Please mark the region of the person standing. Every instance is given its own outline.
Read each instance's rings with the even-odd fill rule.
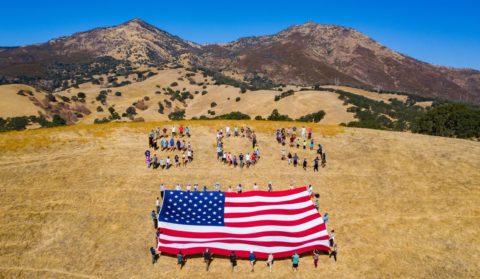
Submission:
[[[272,267],[274,258],[272,253],[271,252],[268,256],[266,264],[269,268],[269,271],[272,272]]]
[[[155,264],[157,261],[157,255],[156,250],[152,247],[150,247],[150,251],[152,258],[152,264]]]
[[[337,259],[337,244],[333,244],[335,245],[331,248],[331,251],[329,255],[329,259],[330,258],[333,256],[336,263]]]
[[[318,249],[314,249],[313,254],[314,263],[314,267],[317,268],[318,266],[318,262],[320,251]]]
[[[306,128],[303,126],[301,129],[301,136],[304,140],[306,133]]]
[[[308,159],[304,158],[303,163],[303,168],[306,172],[307,168],[307,160]]]
[[[298,156],[296,152],[293,157],[293,163],[294,167],[297,167],[298,163],[299,156]]]
[[[273,187],[272,182],[269,182],[268,185],[268,192],[272,192],[273,191]]]
[[[253,186],[253,191],[258,191],[258,187],[257,183],[254,183]]]
[[[232,268],[232,272],[233,272],[235,267],[237,264],[237,257],[234,251],[231,251],[231,252],[230,256],[229,256]]]
[[[165,186],[166,185],[162,184],[160,186],[160,195],[163,201],[164,198]]]
[[[210,264],[212,260],[213,254],[209,252],[209,250],[207,247],[204,253],[203,252],[204,261],[206,264],[206,271],[210,270],[209,269]]]
[[[238,184],[237,189],[237,193],[242,193],[242,185],[240,184]]]
[[[293,270],[294,270],[298,271],[299,259],[299,255],[295,252],[293,256],[292,257],[292,266]]]
[[[181,270],[184,264],[184,256],[181,251],[180,249],[177,255],[177,265],[178,265],[180,270]]]
[[[335,242],[335,237],[334,230],[331,230],[329,237],[329,241],[330,247],[333,247]]]
[[[158,229],[158,224],[156,214],[154,210],[152,210],[151,215],[151,216],[154,226],[155,229]]]
[[[156,209],[157,215],[160,211],[160,202],[159,197],[157,197],[156,202]]]
[[[250,251],[249,258],[250,265],[251,269],[251,272],[254,272],[254,267],[256,259],[256,256],[253,251]]]
[[[314,160],[314,168],[313,166],[314,172],[318,172],[319,170],[319,160],[318,155]]]
[[[329,215],[326,211],[323,217],[323,221],[324,219],[325,226],[327,226],[329,218]]]

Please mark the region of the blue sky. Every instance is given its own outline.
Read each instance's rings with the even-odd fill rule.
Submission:
[[[331,1],[316,0],[308,1],[297,0],[291,1],[167,1],[162,0],[152,1],[93,1],[89,0],[77,1],[20,1],[2,1],[0,13],[0,46],[12,46],[46,42],[49,39],[97,27],[115,25],[136,17],[140,18],[160,28],[185,39],[199,43],[215,43],[226,42],[245,36],[272,34],[293,24],[301,24],[307,21],[342,25],[355,28],[386,46],[402,53],[427,62],[439,65],[480,69],[480,1],[445,0],[429,1],[416,0],[392,1]]]

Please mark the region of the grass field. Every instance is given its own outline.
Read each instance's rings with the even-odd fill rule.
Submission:
[[[0,278],[232,278],[227,259],[215,259],[208,274],[200,257],[188,260],[183,270],[179,271],[174,257],[162,255],[157,265],[152,266],[148,248],[155,244],[155,235],[149,213],[154,207],[160,184],[193,183],[213,185],[217,180],[224,186],[243,183],[248,190],[255,181],[264,189],[271,180],[275,189],[286,189],[290,183],[297,185],[313,184],[315,191],[321,194],[321,211],[330,213],[329,227],[335,229],[338,246],[338,263],[324,255],[320,258],[318,271],[314,269],[312,255],[302,255],[299,272],[292,272],[289,259],[275,261],[273,273],[269,273],[263,262],[258,262],[255,273],[249,273],[248,261],[240,261],[235,278],[478,278],[480,257],[480,142],[393,132],[314,125],[314,138],[322,143],[327,154],[328,165],[318,173],[296,169],[279,160],[281,150],[274,137],[275,129],[292,123],[250,121],[242,122],[199,121],[183,123],[192,127],[192,146],[195,152],[194,162],[186,168],[174,168],[165,172],[146,169],[143,154],[147,146],[147,132],[155,126],[170,126],[172,122],[142,123],[120,123],[100,125],[78,125],[58,128],[2,133],[0,139]],[[215,158],[215,130],[227,124],[250,125],[256,132],[262,152],[262,159],[255,168],[240,170],[222,166]],[[234,138],[225,143],[233,148],[244,147],[245,143]],[[314,154],[302,151],[298,154],[312,159]]]

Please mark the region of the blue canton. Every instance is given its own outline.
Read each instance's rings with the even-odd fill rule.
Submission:
[[[225,195],[221,192],[190,192],[170,190],[166,190],[162,207],[159,216],[159,221],[167,222],[171,223],[188,225],[211,226],[224,226],[224,211]]]

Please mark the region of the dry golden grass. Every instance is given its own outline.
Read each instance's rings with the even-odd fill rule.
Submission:
[[[7,117],[27,116],[34,115],[38,115],[38,111],[44,111],[36,106],[29,100],[29,96],[23,96],[16,94],[20,90],[27,90],[32,92],[34,96],[40,96],[36,92],[34,88],[30,86],[19,84],[10,84],[6,85],[0,85],[0,117],[6,118]]]
[[[58,128],[0,134],[0,278],[43,278],[160,278],[232,278],[228,260],[218,258],[213,261],[210,272],[206,273],[201,258],[189,259],[182,271],[177,270],[174,257],[161,256],[157,265],[152,266],[148,249],[155,241],[149,212],[153,209],[160,183],[205,183],[211,185],[218,180],[225,186],[241,182],[249,188],[255,182],[264,187],[271,180],[277,189],[286,188],[291,183],[302,185],[313,183],[315,191],[321,192],[321,211],[331,214],[330,227],[334,227],[339,248],[339,261],[335,263],[327,257],[320,257],[319,270],[314,270],[311,255],[302,255],[299,273],[291,272],[289,259],[274,263],[274,271],[270,274],[262,262],[257,262],[256,273],[250,274],[247,261],[240,261],[234,277],[257,278],[393,278],[399,277],[432,278],[479,278],[480,246],[479,230],[480,218],[480,144],[476,142],[412,134],[316,125],[313,135],[324,145],[329,165],[318,174],[289,166],[279,160],[281,147],[276,144],[273,133],[276,127],[286,126],[292,123],[213,121],[182,122],[192,127],[192,143],[196,156],[194,162],[186,168],[174,168],[167,172],[146,169],[143,156],[147,141],[146,135],[150,128],[162,125],[170,126],[172,122],[146,123],[124,123],[100,125],[80,125]],[[262,151],[262,159],[256,167],[246,170],[232,169],[217,162],[214,155],[214,130],[227,124],[252,126],[256,131]]]

